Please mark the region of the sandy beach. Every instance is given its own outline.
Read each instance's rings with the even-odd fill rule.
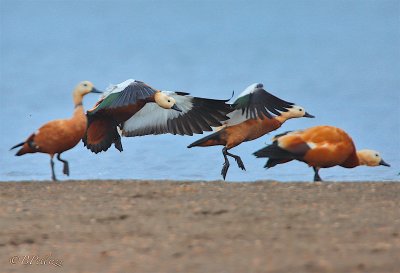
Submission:
[[[400,267],[400,183],[366,182],[281,183],[270,181],[248,183],[149,181],[65,181],[56,183],[48,182],[5,182],[0,184],[0,267],[3,272],[224,272],[398,272]]]

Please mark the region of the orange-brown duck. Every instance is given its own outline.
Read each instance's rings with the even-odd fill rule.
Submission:
[[[211,131],[213,126],[221,126],[223,121],[228,119],[227,114],[232,111],[231,105],[227,104],[227,100],[218,100],[205,98],[193,97],[187,93],[181,92],[161,91],[152,87],[145,83],[137,80],[130,79],[119,84],[113,85],[107,89],[103,96],[92,109],[87,112],[88,122],[88,128],[83,140],[86,147],[95,153],[106,151],[113,144],[119,151],[123,150],[120,136],[131,137],[138,136],[164,134],[167,133],[185,135],[201,134],[205,131]]]
[[[27,153],[46,153],[50,155],[50,162],[53,181],[57,180],[55,175],[53,158],[57,153],[57,159],[63,163],[63,172],[65,175],[69,175],[69,166],[68,162],[60,157],[61,153],[73,148],[78,144],[84,135],[87,125],[87,119],[85,115],[82,103],[83,98],[86,94],[93,93],[103,93],[96,89],[92,83],[88,81],[83,81],[77,85],[73,92],[73,100],[75,107],[72,118],[68,119],[60,119],[51,121],[45,124],[32,134],[24,141],[12,147],[11,149],[23,146],[16,154],[18,157]]]
[[[292,118],[307,117],[314,117],[306,112],[303,108],[292,103],[283,100],[267,92],[260,83],[256,83],[249,86],[241,93],[232,106],[235,110],[228,115],[230,119],[225,122],[221,128],[216,132],[192,143],[187,147],[205,147],[219,145],[225,146],[222,151],[225,160],[221,172],[221,174],[225,180],[230,165],[227,156],[234,157],[240,169],[245,170],[245,167],[240,157],[228,152],[228,150],[239,145],[244,142],[251,141],[279,128],[287,120]]]
[[[301,161],[306,163],[314,169],[314,181],[322,181],[318,173],[321,168],[327,168],[335,166],[339,166],[347,168],[353,168],[361,165],[372,166],[377,166],[381,165],[390,167],[390,165],[385,162],[377,151],[369,150],[363,150],[357,151],[351,137],[346,132],[339,128],[331,126],[316,126],[304,130],[289,132],[275,136],[272,144],[254,153],[256,157],[268,158],[265,168],[270,168],[280,164],[295,160]]]

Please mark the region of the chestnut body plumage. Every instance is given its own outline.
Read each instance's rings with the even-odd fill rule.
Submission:
[[[82,104],[83,96],[89,93],[102,93],[96,90],[91,82],[85,81],[78,84],[73,93],[73,99],[75,107],[72,118],[68,119],[60,119],[51,121],[45,124],[34,133],[29,136],[25,141],[14,146],[11,149],[22,147],[15,155],[20,156],[29,153],[44,153],[49,154],[51,159],[50,161],[52,173],[52,180],[56,181],[53,158],[57,153],[57,159],[64,163],[63,172],[64,174],[69,175],[69,166],[68,162],[60,157],[61,153],[73,148],[78,144],[84,135],[87,125],[87,121]]]
[[[194,142],[187,147],[205,147],[219,145],[225,146],[222,151],[225,160],[221,172],[221,174],[225,180],[230,164],[226,156],[232,156],[237,163],[239,168],[245,170],[244,164],[239,156],[229,153],[228,150],[239,145],[244,142],[251,141],[279,128],[287,119],[302,117],[314,117],[309,114],[301,107],[280,99],[264,90],[262,84],[253,84],[248,87],[241,93],[232,106],[235,110],[227,116],[231,118],[225,122],[222,127],[218,128],[218,131]]]
[[[167,133],[185,135],[201,134],[205,131],[212,131],[212,126],[221,126],[223,121],[228,119],[227,114],[232,111],[230,105],[226,103],[228,100],[217,100],[204,98],[192,97],[187,93],[181,92],[161,91],[153,88],[143,82],[135,80],[128,80],[119,84],[111,86],[100,101],[95,106],[95,107],[87,112],[88,120],[88,129],[83,139],[85,146],[93,152],[98,153],[107,150],[113,143],[119,151],[122,151],[121,136],[130,137],[163,134]]]
[[[316,126],[304,130],[288,132],[275,136],[272,144],[254,153],[255,157],[264,158],[268,158],[265,168],[270,168],[280,164],[295,160],[301,161],[306,163],[314,169],[314,181],[322,181],[318,173],[320,168],[327,168],[335,166],[339,166],[347,168],[353,168],[360,165],[373,166],[391,166],[383,160],[378,152],[371,150],[363,150],[357,151],[352,139],[346,132],[339,128],[331,126]]]

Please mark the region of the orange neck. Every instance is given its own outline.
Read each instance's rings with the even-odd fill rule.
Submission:
[[[84,110],[83,105],[76,105],[73,113],[72,119],[76,119],[76,118],[80,119],[84,117],[86,120],[86,116]]]
[[[75,118],[82,119],[83,117],[86,119],[82,102],[83,100],[83,95],[80,94],[76,92],[73,93],[74,110],[73,115],[73,119],[77,119]]]
[[[361,150],[356,152],[359,163],[359,165],[374,166],[376,166],[375,165],[371,159],[368,155],[366,155],[364,150]]]
[[[288,117],[283,114],[279,115],[281,116],[277,116],[273,118],[278,121],[281,125],[289,119]]]
[[[75,107],[82,106],[83,96],[81,94],[77,93],[74,92],[73,95],[73,100]]]

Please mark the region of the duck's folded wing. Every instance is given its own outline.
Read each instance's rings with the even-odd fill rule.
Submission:
[[[233,107],[237,110],[241,111],[241,115],[245,115],[245,119],[253,119],[257,118],[264,119],[265,117],[270,118],[272,117],[271,114],[280,115],[279,111],[284,112],[289,111],[286,109],[291,107],[295,103],[288,102],[277,97],[271,94],[264,89],[262,84],[257,84],[252,88],[247,91],[243,92],[233,104]]]
[[[95,107],[87,112],[89,116],[95,114],[99,112],[107,112],[107,110],[111,110],[122,107],[135,104],[141,100],[145,100],[155,94],[158,91],[145,83],[140,81],[134,80],[128,80],[119,84],[110,86],[106,91],[103,97],[95,106]]]
[[[289,160],[296,159],[300,160],[309,150],[313,148],[303,139],[301,135],[301,131],[290,131],[277,135],[273,139],[273,143],[253,153],[257,157],[266,157],[274,159],[291,159]]]
[[[233,110],[226,100],[218,100],[188,96],[188,93],[178,92],[164,92],[175,99],[176,105],[182,112],[171,109],[164,109],[160,107],[155,103],[148,103],[138,112],[123,124],[122,135],[130,137],[134,136],[153,135],[169,133],[173,134],[186,135],[200,134],[205,131],[212,131],[211,127],[222,126],[221,122],[228,119],[227,114]]]

